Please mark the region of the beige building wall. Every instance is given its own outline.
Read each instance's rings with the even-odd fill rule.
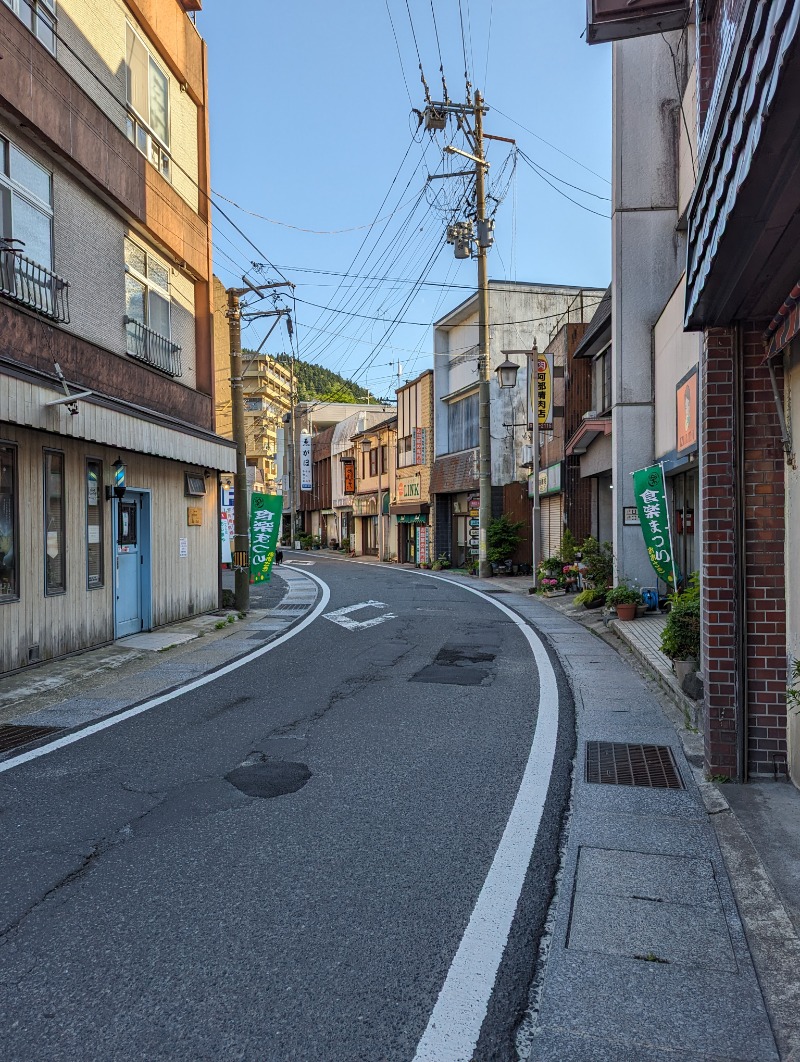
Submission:
[[[699,364],[702,342],[702,333],[683,331],[683,317],[685,294],[685,275],[668,301],[654,328],[655,451],[655,457],[659,458],[674,451],[676,447],[676,386],[686,373]]]

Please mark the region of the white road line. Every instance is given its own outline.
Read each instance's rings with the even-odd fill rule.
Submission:
[[[529,757],[511,813],[480,894],[412,1062],[470,1062],[477,1044],[537,837],[554,763],[558,726],[559,704],[556,676],[544,646],[533,630],[512,610],[478,590],[440,577],[414,572],[461,588],[483,598],[510,618],[520,629],[531,647],[539,674],[539,699],[536,729]]]
[[[349,630],[354,631],[373,627],[388,620],[397,618],[396,614],[390,612],[365,620],[359,621],[352,618],[351,613],[367,608],[380,609],[388,609],[388,605],[382,602],[371,600],[342,608],[327,614],[323,617]]]
[[[305,619],[290,631],[264,646],[198,679],[118,714],[99,721],[84,728],[0,763],[0,773],[4,773],[16,767],[91,736],[170,701],[230,673],[277,648],[298,634],[318,618],[330,601],[330,588],[323,580],[309,572],[297,573],[311,579],[322,588],[322,597],[319,603]]]

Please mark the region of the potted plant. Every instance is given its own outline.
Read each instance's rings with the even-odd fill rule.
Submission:
[[[615,608],[618,618],[622,621],[630,621],[635,619],[637,605],[641,600],[640,591],[630,586],[626,582],[621,582],[606,593],[606,604]]]
[[[694,573],[689,580],[688,586],[681,592],[674,593],[670,599],[671,606],[661,639],[661,651],[673,661],[673,668],[682,688],[688,677],[698,670],[700,655],[700,590],[698,573]]]
[[[487,531],[487,560],[493,567],[493,571],[498,566],[504,566],[511,560],[519,545],[523,522],[514,522],[505,514],[504,514],[490,522]]]
[[[592,588],[586,588],[576,595],[574,602],[575,606],[582,606],[586,609],[594,609],[602,607],[606,601],[606,591]]]

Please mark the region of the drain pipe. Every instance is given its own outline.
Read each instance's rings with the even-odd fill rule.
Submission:
[[[748,711],[747,654],[747,597],[746,578],[747,564],[745,518],[745,443],[743,341],[741,324],[734,326],[732,379],[733,383],[733,451],[734,551],[733,564],[734,580],[733,593],[734,615],[734,686],[737,745],[737,782],[747,782],[749,716]]]

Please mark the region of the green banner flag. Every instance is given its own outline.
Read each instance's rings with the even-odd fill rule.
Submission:
[[[280,526],[283,502],[282,496],[253,493],[251,500],[250,527],[250,556],[251,582],[257,583],[269,580],[271,568],[274,561]]]
[[[668,584],[673,591],[676,587],[678,574],[675,566],[663,467],[661,463],[633,472],[633,483],[639,519],[647,551],[652,565],[658,577]]]

